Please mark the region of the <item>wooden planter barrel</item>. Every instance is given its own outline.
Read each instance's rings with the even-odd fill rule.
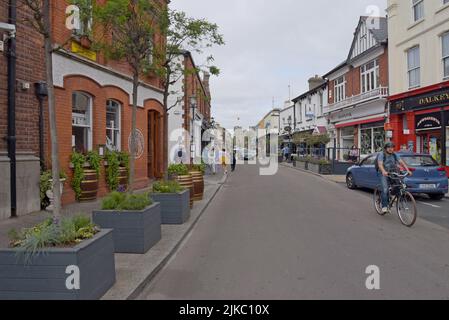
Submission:
[[[124,186],[126,189],[128,186],[128,173],[127,168],[123,167],[119,167],[119,171],[118,169],[119,175],[119,186]]]
[[[193,182],[192,175],[188,174],[190,175],[180,175],[176,177],[176,179],[179,183],[182,186],[187,189],[190,189],[190,207],[193,208],[194,198],[194,186]]]
[[[94,200],[97,198],[98,188],[98,178],[97,174],[95,170],[85,169],[84,170],[84,177],[81,183],[81,195],[79,200],[82,201],[89,201]]]
[[[190,173],[192,176],[192,178],[194,186],[194,201],[199,201],[203,200],[204,192],[204,180],[202,172],[198,171],[191,171]]]

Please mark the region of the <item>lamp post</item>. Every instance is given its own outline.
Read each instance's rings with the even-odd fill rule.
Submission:
[[[192,95],[189,99],[192,117],[191,115],[191,142],[190,147],[191,159],[191,163],[193,163],[193,160],[195,156],[195,150],[194,131],[195,111],[197,104],[197,99],[196,95]]]

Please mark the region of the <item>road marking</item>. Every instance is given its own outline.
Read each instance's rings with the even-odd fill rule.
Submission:
[[[428,203],[420,201],[417,202],[434,208],[441,208],[441,206],[439,206]]]

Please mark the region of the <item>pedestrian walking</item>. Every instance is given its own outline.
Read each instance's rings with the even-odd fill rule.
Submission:
[[[290,150],[288,146],[289,145],[286,145],[283,150],[283,154],[286,162],[287,160],[288,162]]]
[[[220,159],[222,167],[223,171],[224,169],[224,174],[227,174],[228,173],[227,168],[227,158],[226,151],[227,150],[223,149],[221,154]]]
[[[232,155],[231,169],[233,173],[234,172],[236,168],[236,160],[237,162],[236,155],[236,151],[235,149]]]

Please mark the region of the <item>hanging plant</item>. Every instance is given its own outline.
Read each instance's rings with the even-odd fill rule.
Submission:
[[[105,158],[108,164],[108,165],[105,170],[106,172],[106,181],[110,190],[115,192],[118,188],[119,184],[119,170],[120,164],[119,155],[117,152],[113,151],[108,151],[106,154]]]
[[[82,154],[77,152],[73,152],[70,159],[73,166],[73,175],[71,184],[76,196],[77,201],[81,196],[82,192],[81,187],[81,183],[84,178],[84,165],[86,161],[86,157]]]

